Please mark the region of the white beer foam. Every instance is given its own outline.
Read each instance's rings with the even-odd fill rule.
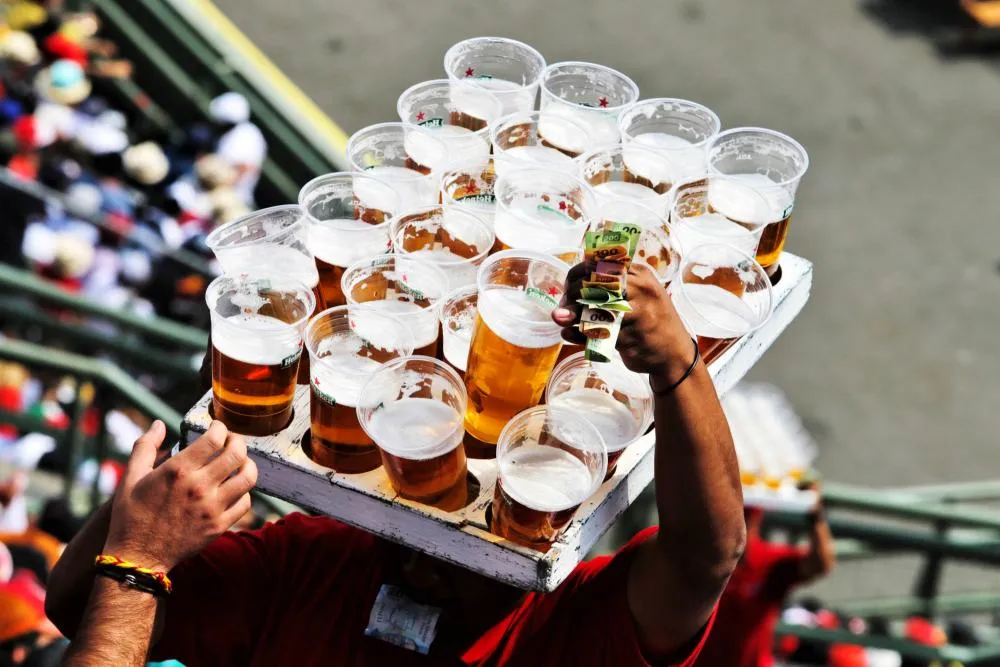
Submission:
[[[553,169],[567,173],[572,173],[576,171],[574,159],[556,149],[541,145],[531,145],[527,146],[516,146],[497,153],[494,159],[496,175],[498,179],[510,172],[519,168],[538,166]]]
[[[364,258],[388,252],[389,248],[388,225],[371,225],[361,220],[345,219],[336,219],[311,224],[309,230],[309,243],[314,256],[331,265],[345,267]]]
[[[617,199],[646,200],[662,196],[654,190],[642,184],[622,181],[607,181],[594,186],[594,192],[600,197],[605,200]]]
[[[639,147],[632,143],[624,146],[622,150],[622,159],[626,168],[633,174],[649,180],[655,185],[663,183],[673,183],[676,177],[675,169],[670,160],[655,152]]]
[[[536,95],[535,87],[527,88],[516,82],[494,78],[478,78],[468,81],[469,85],[452,85],[450,99],[457,109],[471,116],[489,121],[490,114],[494,112],[493,99],[500,100],[502,107],[501,115],[533,109]]]
[[[430,205],[438,203],[437,178],[430,174],[426,175],[403,166],[381,165],[366,169],[364,173],[373,177],[389,185],[396,192],[400,199],[401,210]]]
[[[790,214],[794,199],[793,195],[783,187],[780,187],[766,175],[757,173],[731,174],[726,177],[758,190],[764,196],[768,207],[766,218],[766,222],[774,222],[782,220],[786,215]]]
[[[437,138],[444,142],[448,150],[447,160],[454,162],[469,161],[488,156],[490,151],[490,144],[487,136],[473,132],[467,128],[455,125],[442,125],[435,128],[428,128]],[[410,157],[420,164],[425,166],[434,167],[442,162],[435,162],[437,153],[433,146],[429,152],[420,143],[416,142],[417,153],[409,153]],[[426,163],[425,160],[433,160]]]
[[[492,287],[480,292],[478,303],[479,314],[492,332],[507,342],[518,347],[533,349],[549,347],[561,342],[561,328],[551,321],[551,310],[529,297],[524,291],[501,287]],[[539,325],[550,325],[545,332],[538,332]],[[524,324],[529,324],[531,330]]]
[[[383,365],[373,359],[349,354],[333,354],[323,357],[319,363],[313,362],[310,366],[313,385],[321,392],[331,397],[337,404],[357,408],[362,389],[373,374]]]
[[[420,348],[429,345],[437,339],[439,322],[436,307],[423,308],[412,302],[393,300],[380,300],[376,301],[365,302],[365,307],[370,307],[377,312],[388,313],[400,317],[408,327],[413,337],[413,348]]]
[[[449,291],[465,286],[474,285],[477,279],[478,265],[467,259],[451,252],[446,248],[439,248],[435,249],[423,249],[408,253],[407,256],[434,264],[444,272],[448,279],[448,287]]]
[[[464,418],[455,408],[436,400],[427,398],[404,398],[397,401],[386,402],[383,408],[375,411],[368,426],[370,434],[379,447],[398,457],[413,460],[424,460],[443,455],[455,449],[461,441],[464,430],[463,426]]]
[[[504,492],[522,505],[539,511],[554,512],[568,509],[580,504],[589,496],[593,482],[592,473],[584,463],[570,453],[555,447],[534,445],[525,445],[509,451],[499,462],[499,473]]]
[[[467,371],[467,364],[473,330],[475,322],[476,309],[469,309],[460,312],[454,316],[446,318],[442,325],[443,337],[443,353],[446,361],[463,372]]]
[[[758,236],[745,227],[734,222],[720,213],[707,213],[697,216],[683,217],[673,225],[673,232],[685,252],[689,252],[696,246],[707,243],[723,243],[731,245],[751,256],[755,254]]]
[[[542,111],[548,114],[569,118],[581,124],[589,130],[593,145],[615,144],[621,141],[615,113],[598,108],[588,108],[562,100],[553,100],[543,96]]]
[[[706,202],[710,208],[732,220],[748,223],[763,223],[771,221],[773,204],[761,193],[745,181],[726,178],[718,178],[710,180],[706,194]]]
[[[521,249],[529,249],[550,253],[554,251],[581,246],[586,225],[579,220],[573,219],[553,208],[554,196],[547,202],[540,197],[526,197],[513,200],[507,208],[498,207],[495,223],[495,232],[498,239],[510,248]]]
[[[720,339],[726,339],[741,336],[751,331],[756,321],[751,307],[739,297],[724,289],[713,285],[688,283],[683,286],[684,295],[679,284],[672,289],[672,297],[675,308],[692,333],[698,336]]]
[[[640,425],[628,408],[604,390],[596,388],[573,389],[548,400],[548,404],[554,407],[559,406],[569,408],[595,426],[603,438],[609,452],[615,452],[626,446],[639,436]]]
[[[303,252],[294,248],[282,245],[265,243],[231,248],[220,248],[215,251],[216,257],[227,274],[236,275],[244,273],[255,273],[265,266],[274,273],[280,273],[297,280],[311,288],[318,284],[318,275],[316,267]]]
[[[645,147],[655,150],[669,151],[670,159],[681,172],[681,176],[696,176],[704,173],[707,165],[703,147],[697,146],[685,138],[662,132],[651,132],[638,135],[633,138],[634,142]]]
[[[285,359],[299,352],[301,345],[301,336],[295,327],[275,318],[259,315],[248,315],[240,314],[225,318],[213,318],[211,336],[213,346],[227,357],[250,364],[271,365],[281,364]]]

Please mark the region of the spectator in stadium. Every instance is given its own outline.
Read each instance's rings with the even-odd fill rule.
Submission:
[[[698,661],[698,667],[771,667],[774,663],[773,652],[774,630],[787,597],[796,588],[829,574],[835,566],[834,542],[820,500],[809,514],[809,544],[805,549],[795,546],[769,543],[762,538],[761,531],[764,515],[759,509],[748,508],[745,512],[747,531],[746,550],[723,594],[715,627]]]
[[[267,144],[262,132],[250,119],[250,106],[245,97],[235,92],[228,92],[212,100],[210,107],[210,115],[215,122],[220,133],[215,152],[233,167],[237,172],[233,185],[247,206],[253,207],[254,194],[267,153]]]
[[[630,313],[626,315],[618,344],[625,362],[633,371],[649,373],[656,398],[656,489],[660,527],[643,530],[616,554],[583,563],[552,593],[525,592],[381,540],[365,532],[327,518],[292,515],[255,533],[221,533],[246,511],[255,474],[243,441],[217,421],[180,456],[149,470],[165,432],[158,423],[135,445],[126,479],[140,469],[147,471],[138,481],[128,482],[73,540],[51,576],[47,608],[68,637],[93,632],[93,617],[82,621],[90,589],[130,631],[104,635],[94,644],[107,650],[122,642],[142,647],[153,634],[156,654],[193,665],[247,664],[352,665],[577,665],[691,665],[709,628],[717,601],[742,552],[745,534],[738,468],[732,441],[712,380],[662,286],[646,268],[634,264],[629,277]],[[442,611],[428,656],[364,635],[379,589],[385,584],[401,585],[408,595]],[[155,604],[94,577],[94,559],[102,550],[156,570],[169,570],[173,585],[163,623],[154,629]],[[579,344],[577,293],[594,265],[571,268],[567,301],[552,314],[566,339]]]

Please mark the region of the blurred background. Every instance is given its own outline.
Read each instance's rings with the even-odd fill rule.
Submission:
[[[804,144],[812,162],[800,188],[786,249],[815,263],[813,293],[805,309],[747,377],[781,388],[819,450],[816,467],[825,480],[863,491],[865,502],[844,505],[845,517],[921,536],[920,547],[874,546],[845,537],[839,570],[810,591],[827,605],[890,598],[953,596],[954,609],[929,604],[898,608],[940,617],[962,611],[995,640],[994,613],[1000,609],[1000,536],[994,512],[1000,456],[1000,223],[1000,134],[1000,34],[990,30],[989,0],[871,0],[831,2],[795,0],[643,2],[576,0],[399,3],[392,0],[267,2],[259,0],[98,2],[43,4],[44,17],[22,3],[6,3],[7,28],[31,36],[33,48],[0,36],[5,72],[3,210],[3,332],[0,358],[13,362],[0,385],[20,385],[20,369],[32,366],[34,404],[50,408],[16,421],[9,413],[30,410],[26,397],[7,405],[8,472],[26,455],[9,453],[27,435],[45,435],[51,471],[86,483],[87,502],[113,487],[113,472],[102,485],[98,462],[122,453],[151,416],[179,416],[193,400],[190,381],[204,345],[200,290],[212,273],[203,232],[246,209],[292,200],[296,185],[338,163],[346,136],[368,124],[396,120],[397,95],[414,82],[441,77],[443,52],[454,42],[477,35],[502,35],[532,44],[548,61],[587,60],[617,68],[637,81],[642,97],[680,97],[700,102],[718,113],[724,126],[763,126],[785,132]],[[197,162],[199,143],[220,130],[210,102],[230,90],[240,92],[265,140],[267,155]],[[56,109],[38,113],[34,106],[49,101],[34,79],[44,72],[69,95],[77,72],[51,71],[58,58],[73,60],[103,106],[67,117]],[[893,489],[967,482],[954,494],[939,493],[927,513],[907,516],[917,497]],[[56,240],[67,228],[51,221],[59,215],[98,230],[90,252]],[[245,168],[263,173],[254,198],[213,187]],[[114,45],[69,39],[92,27],[64,29],[73,11],[93,11],[98,27],[86,37]],[[80,440],[92,449],[59,453],[89,413],[92,425]],[[109,168],[104,158],[147,141],[157,145]],[[96,357],[114,360],[123,377],[81,363]],[[46,153],[48,146],[75,141],[78,153]],[[114,274],[106,283],[90,283],[95,266]],[[100,126],[99,141],[78,140],[84,128]],[[108,205],[118,184],[128,204]],[[94,468],[81,476],[75,466],[85,458]],[[48,42],[53,34],[65,34],[71,46]],[[66,286],[88,305],[56,293]],[[45,354],[53,345],[78,357]],[[261,499],[260,517],[277,511]],[[228,129],[246,119],[239,108]]]

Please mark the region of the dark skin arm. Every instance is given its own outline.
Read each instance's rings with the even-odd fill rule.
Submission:
[[[94,582],[88,605],[74,639],[63,659],[63,667],[102,667],[109,665],[124,667],[142,667],[146,664],[152,637],[157,608],[157,599],[151,594],[129,588],[105,577],[98,577]]]
[[[634,311],[625,317],[617,346],[628,368],[649,374],[655,397],[655,486],[660,529],[657,536],[639,547],[629,575],[627,596],[642,647],[651,656],[667,656],[686,645],[705,625],[746,545],[742,498],[737,460],[729,428],[707,369],[700,360],[691,375],[673,390],[668,390],[690,367],[696,351],[667,294],[646,266],[632,265],[627,280],[627,297]],[[573,324],[578,320],[580,307],[575,304],[583,277],[588,277],[594,266],[583,264],[571,269],[564,304],[553,315],[554,320],[565,327],[562,337],[572,342],[583,342]]]
[[[836,564],[836,559],[833,536],[829,527],[821,499],[820,499],[810,515],[809,549],[805,558],[800,561],[798,576],[800,582],[805,584],[826,576],[833,570]],[[814,489],[819,490],[817,485],[813,485]]]

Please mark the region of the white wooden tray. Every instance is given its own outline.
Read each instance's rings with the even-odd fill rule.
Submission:
[[[549,591],[557,587],[652,480],[654,437],[651,432],[628,448],[618,462],[616,472],[579,510],[563,536],[544,554],[508,542],[489,533],[485,514],[494,494],[496,466],[493,460],[468,459],[469,470],[480,482],[475,500],[460,511],[448,512],[397,497],[382,469],[356,475],[338,474],[311,461],[299,446],[310,422],[308,386],[297,388],[294,420],[285,430],[273,436],[248,439],[248,447],[259,468],[258,489],[320,514],[324,514],[442,559],[521,588]],[[783,275],[775,288],[776,304],[772,318],[761,329],[739,340],[710,364],[710,371],[721,396],[743,377],[801,310],[810,296],[812,265],[803,259],[785,252],[781,260]],[[183,425],[189,443],[208,427],[211,391],[188,412]]]

